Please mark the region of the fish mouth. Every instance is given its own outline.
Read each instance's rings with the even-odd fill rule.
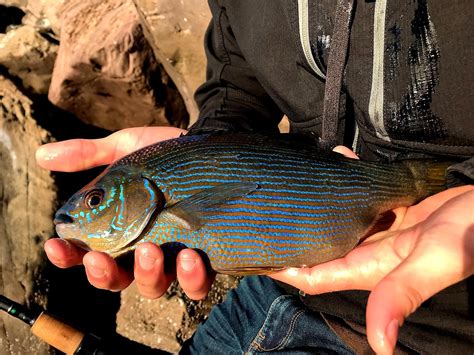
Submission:
[[[74,225],[74,219],[69,215],[59,210],[55,215],[53,222],[55,226],[56,232],[60,238],[64,239],[63,236],[67,235],[67,231],[72,229]]]
[[[72,218],[66,215],[62,215],[60,218],[57,214],[54,220],[56,232],[59,237],[82,249],[88,251],[92,250],[88,244],[81,240],[77,238],[71,237],[64,237],[72,232],[78,230]],[[65,216],[68,218],[63,218]]]
[[[90,247],[86,246],[86,244],[82,242],[75,238],[69,238],[65,236],[72,234],[70,233],[77,230],[77,226],[75,223],[74,218],[70,216],[70,215],[59,210],[55,215],[53,222],[55,226],[56,234],[62,239],[67,240],[71,242],[76,245],[80,243],[80,247],[90,250]]]
[[[74,221],[72,217],[67,214],[59,212],[57,213],[56,214],[53,223],[57,226],[63,224],[72,224]]]
[[[77,227],[72,222],[70,223],[56,223],[56,220],[55,222],[55,229],[58,236],[62,239],[67,239],[69,238],[64,237],[72,232],[70,231],[75,231]]]

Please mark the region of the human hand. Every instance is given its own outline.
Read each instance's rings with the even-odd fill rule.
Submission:
[[[367,332],[368,340],[375,353],[387,354],[392,353],[397,339],[399,326],[403,324],[404,319],[416,310],[424,301],[445,288],[474,274],[474,186],[463,186],[444,191],[428,198],[414,206],[394,210],[396,217],[395,222],[388,230],[374,234],[344,257],[309,268],[292,268],[271,275],[273,278],[294,286],[308,294],[317,294],[336,291],[361,289],[371,291],[366,310]]]
[[[164,255],[160,247],[150,243],[145,243],[137,247],[135,254],[135,262],[133,272],[118,266],[114,259],[104,253],[92,251],[87,252],[62,239],[55,238],[48,240],[45,244],[45,250],[50,262],[61,268],[67,268],[76,265],[84,264],[89,283],[98,288],[119,291],[125,288],[135,279],[139,292],[147,298],[156,298],[165,293],[172,281],[177,278],[185,293],[192,299],[200,299],[206,296],[213,281],[213,275],[208,275],[204,264],[198,253],[191,249],[184,249],[177,255],[176,274],[169,274],[164,272]],[[177,128],[165,127],[140,127],[121,130],[105,138],[92,140],[82,139],[67,140],[62,142],[47,144],[39,148],[36,153],[37,162],[41,167],[55,171],[72,172],[109,164],[131,152],[156,142],[177,137],[186,131]]]

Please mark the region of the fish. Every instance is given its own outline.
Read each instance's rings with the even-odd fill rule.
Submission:
[[[57,211],[54,221],[58,236],[86,250],[102,251],[116,258],[134,249],[141,243],[150,242],[164,246],[179,246],[197,249],[205,253],[212,268],[219,273],[241,275],[264,274],[290,267],[309,267],[343,256],[356,247],[384,213],[398,207],[411,205],[446,188],[445,171],[449,163],[418,160],[383,163],[346,158],[340,154],[319,149],[313,142],[283,134],[274,136],[254,133],[215,133],[195,135],[186,135],[142,148],[112,163],[96,178],[76,193]]]

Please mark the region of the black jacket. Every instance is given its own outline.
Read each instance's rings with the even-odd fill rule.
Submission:
[[[350,18],[349,45],[337,55],[339,62],[346,63],[340,93],[338,132],[335,142],[352,146],[363,159],[390,161],[405,158],[436,157],[464,160],[474,156],[474,127],[473,68],[474,8],[469,1],[438,1],[416,0],[396,1],[357,1]],[[331,48],[337,48],[335,29],[336,0],[304,1],[259,0],[219,1],[210,0],[210,6],[213,16],[205,41],[208,62],[207,81],[198,90],[195,97],[200,109],[199,119],[190,130],[191,134],[212,131],[244,131],[277,132],[277,126],[284,114],[289,118],[291,132],[321,134],[325,101],[326,79]],[[472,283],[469,279],[434,297],[410,317],[400,331],[400,341],[410,349],[428,353],[440,353],[474,349],[474,327]],[[302,299],[309,307],[363,325],[367,292],[352,291]]]

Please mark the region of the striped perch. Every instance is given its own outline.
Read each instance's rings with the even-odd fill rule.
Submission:
[[[119,160],[110,166],[97,178],[78,192],[57,212],[55,220],[58,235],[88,249],[104,251],[115,257],[135,248],[139,242],[152,242],[158,244],[181,245],[202,250],[208,255],[212,267],[218,272],[230,274],[261,274],[287,267],[310,266],[342,256],[355,247],[374,224],[379,215],[396,207],[407,206],[445,188],[444,174],[448,164],[413,161],[385,164],[348,159],[334,153],[322,152],[309,143],[284,135],[273,137],[254,134],[222,133],[209,135],[185,136],[146,147]]]

